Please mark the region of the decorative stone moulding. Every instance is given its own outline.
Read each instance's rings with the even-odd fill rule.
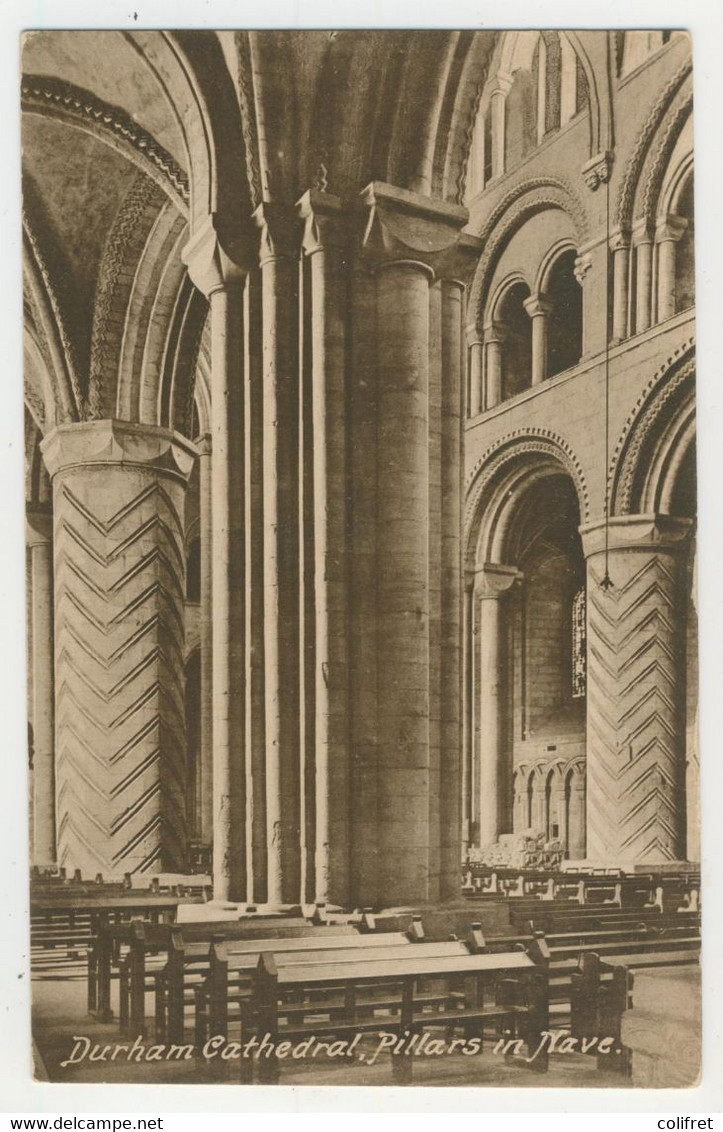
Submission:
[[[433,199],[381,182],[373,182],[361,192],[361,204],[366,213],[362,244],[367,257],[379,264],[407,259],[423,264],[436,275],[463,279],[471,272],[482,247],[481,239],[462,231],[468,219],[468,210],[458,205]]]
[[[611,519],[606,526],[604,521],[581,525],[580,530],[585,557],[590,558],[613,550],[646,550],[665,549],[674,550],[682,546],[690,535],[693,525],[691,520],[660,514],[628,515]]]
[[[21,83],[21,104],[24,111],[62,119],[74,119],[111,137],[126,151],[134,153],[137,164],[156,179],[185,211],[190,198],[189,178],[164,148],[126,112],[100,99],[95,95],[64,80],[48,76],[26,76]]]
[[[182,251],[182,258],[187,267],[192,282],[207,298],[214,292],[241,282],[249,265],[244,262],[249,250],[238,233],[227,228],[215,213],[207,216],[202,224],[196,227],[189,241]]]
[[[50,477],[74,467],[101,464],[150,467],[184,481],[189,478],[197,452],[195,446],[180,435],[162,428],[110,419],[79,424],[60,425],[43,440],[41,446]]]
[[[613,156],[611,151],[605,150],[592,158],[584,165],[581,172],[584,179],[589,188],[593,191],[597,190],[600,185],[609,181],[612,168]]]
[[[575,258],[573,272],[579,286],[583,286],[586,277],[592,265],[592,257],[589,251],[580,254]]]

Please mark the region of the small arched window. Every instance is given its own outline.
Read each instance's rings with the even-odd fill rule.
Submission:
[[[531,382],[532,348],[532,332],[531,321],[523,303],[530,296],[529,288],[522,282],[511,285],[500,305],[500,320],[505,331],[502,353],[502,400],[513,397],[530,386]]]
[[[694,305],[695,297],[694,254],[694,212],[693,177],[691,173],[683,187],[678,200],[676,209],[677,215],[686,221],[686,227],[675,249],[676,260],[675,267],[675,309],[676,313]]]
[[[582,353],[582,289],[574,274],[576,251],[571,249],[562,254],[555,262],[550,272],[545,292],[552,304],[549,318],[547,375],[551,377],[578,364]]]

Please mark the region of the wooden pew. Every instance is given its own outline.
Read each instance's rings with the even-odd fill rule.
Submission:
[[[174,920],[179,903],[191,901],[199,898],[137,892],[126,890],[75,893],[64,889],[50,895],[46,893],[31,893],[31,972],[41,975],[55,974],[62,978],[68,967],[68,959],[77,964],[87,952],[91,962],[99,930],[113,924],[128,923],[133,916],[157,922]]]
[[[316,927],[301,917],[277,917],[251,916],[243,920],[195,922],[178,925],[152,925],[138,921],[108,929],[99,936],[97,949],[103,964],[102,980],[109,985],[111,975],[109,957],[118,954],[119,984],[119,1012],[121,1026],[135,1033],[143,1033],[145,1029],[145,996],[148,991],[156,992],[155,1018],[158,1029],[164,1033],[166,1013],[170,1011],[175,1019],[186,1001],[186,978],[191,973],[197,978],[207,969],[211,942],[224,940],[241,952],[249,949],[257,955],[261,946],[313,946],[321,941],[338,940],[357,935],[354,927],[345,925]],[[160,957],[161,967],[154,971],[148,971],[147,962],[151,956]],[[128,949],[124,955],[119,954],[123,948]],[[100,981],[96,964],[96,978]]]
[[[332,964],[279,964],[273,954],[262,954],[254,977],[252,997],[242,1023],[242,1039],[252,1034],[263,1042],[296,1041],[312,1035],[347,1040],[359,1033],[389,1032],[399,1036],[441,1026],[448,1036],[461,1028],[466,1035],[484,1036],[487,1027],[524,1039],[529,1050],[536,1050],[548,1024],[546,974],[527,953],[517,952],[504,955],[464,954],[441,956],[425,953],[425,948],[439,946],[419,944],[409,948],[409,958],[348,960]],[[406,1083],[411,1077],[412,1059],[401,1056],[391,1058],[395,1078]],[[278,1081],[279,1061],[273,1057],[258,1064],[268,1081]],[[431,1004],[425,989],[430,982],[443,985],[442,1001]],[[451,1000],[460,985],[472,981],[475,993]],[[539,1071],[548,1068],[544,1052],[535,1063]]]
[[[577,970],[571,975],[571,1001],[570,1034],[581,1042],[595,1037],[609,1036],[614,1038],[613,1054],[602,1055],[593,1050],[597,1058],[598,1068],[628,1075],[630,1067],[629,1052],[623,1047],[621,1039],[621,1017],[631,1003],[632,976],[624,964],[612,967],[602,963],[597,953],[590,952],[581,956]]]
[[[209,944],[186,944],[178,940],[175,953],[169,956],[169,963],[155,975],[156,1033],[176,1041],[183,1032],[186,1007],[191,1006],[195,1013],[195,1027],[197,1038],[203,1031],[205,1018],[214,1026],[214,1019],[228,1018],[229,1007],[239,1014],[242,1004],[250,995],[252,975],[260,954],[271,952],[288,957],[290,961],[325,962],[328,954],[378,954],[382,948],[386,956],[388,949],[409,946],[414,938],[407,933],[381,933],[377,935],[362,935],[353,931],[346,935],[330,930],[318,930],[315,934],[299,938],[242,940],[214,938]],[[179,970],[183,970],[183,987],[179,976]]]
[[[294,946],[302,941],[287,941],[283,951],[275,941],[266,941],[263,947],[242,951],[233,943],[213,942],[209,958],[208,973],[202,983],[195,987],[195,1042],[198,1050],[208,1035],[227,1034],[229,1019],[241,1021],[243,1009],[251,996],[253,976],[261,954],[273,954],[278,965],[327,965],[347,961],[377,961],[380,957],[389,962],[410,956],[410,946],[419,955],[424,948],[424,953],[444,957],[466,955],[470,953],[466,945],[458,941],[420,944],[410,933],[394,933],[375,935],[359,935],[339,941],[318,937],[315,948]]]

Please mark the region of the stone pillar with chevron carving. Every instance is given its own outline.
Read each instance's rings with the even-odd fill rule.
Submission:
[[[686,547],[691,521],[662,515],[632,515],[611,519],[607,532],[609,585],[604,587],[606,531],[602,522],[580,528],[587,560],[588,614],[587,748],[587,858],[634,863],[668,861],[685,858],[685,687],[681,678],[685,645],[685,597],[683,583]]]
[[[185,868],[187,845],[183,666],[185,567],[183,544],[183,511],[186,483],[196,454],[192,444],[166,429],[111,420],[59,426],[43,440],[43,455],[53,482],[56,681],[56,793],[58,864],[85,874],[171,871]]]
[[[31,571],[31,627],[32,689],[31,712],[33,733],[33,863],[44,867],[56,861],[55,821],[54,716],[53,628],[53,569],[52,514],[44,508],[27,508],[26,513],[26,545],[29,551]]]

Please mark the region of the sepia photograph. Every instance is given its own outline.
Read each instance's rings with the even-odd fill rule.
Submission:
[[[699,774],[693,36],[680,29],[480,28],[26,30],[21,42],[22,252],[30,994],[34,1080],[59,1084],[352,1086],[594,1090],[691,1089],[701,1082],[701,874]]]

